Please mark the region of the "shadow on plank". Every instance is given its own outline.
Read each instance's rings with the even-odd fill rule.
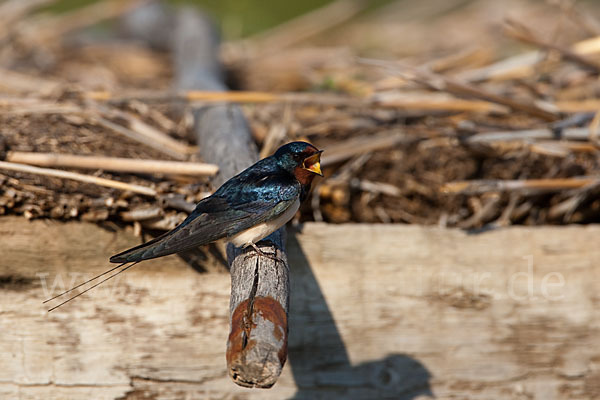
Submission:
[[[421,396],[433,396],[429,382],[431,375],[425,366],[417,360],[405,354],[391,354],[382,359],[351,365],[348,353],[339,332],[332,314],[306,256],[293,232],[289,229],[287,245],[288,258],[296,262],[290,263],[291,275],[291,296],[289,330],[289,346],[288,359],[298,390],[292,399],[385,399],[409,400]]]

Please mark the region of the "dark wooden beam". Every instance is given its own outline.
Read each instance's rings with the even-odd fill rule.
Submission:
[[[285,253],[285,227],[258,244],[264,253],[277,255],[281,262],[257,254],[252,248],[244,250],[229,244],[227,250],[231,276],[230,325],[231,329],[227,345],[227,363],[230,376],[236,384],[247,387],[269,388],[277,381],[287,357],[288,310],[289,298],[289,270]],[[214,181],[215,187],[220,185],[258,160],[258,152],[252,138],[245,118],[240,108],[233,104],[199,106],[194,109],[194,128],[202,159],[219,166],[219,172]],[[177,14],[174,38],[174,59],[176,74],[176,88],[182,90],[225,90],[224,74],[218,61],[219,37],[210,20],[192,8],[183,8]]]

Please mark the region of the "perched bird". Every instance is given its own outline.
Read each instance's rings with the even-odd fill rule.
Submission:
[[[320,158],[322,151],[308,143],[302,142],[292,142],[281,147],[271,156],[261,160],[227,181],[213,194],[199,202],[192,213],[178,226],[161,236],[111,257],[109,261],[120,265],[43,302],[48,302],[74,290],[129,263],[131,264],[49,310],[55,309],[130,268],[141,261],[169,255],[222,239],[228,240],[238,247],[252,246],[258,253],[269,258],[274,257],[263,253],[255,244],[281,227],[293,217],[299,208],[301,202],[307,197],[313,178],[317,175],[321,175]]]
[[[262,254],[255,244],[285,224],[295,215],[302,201],[306,198],[315,175],[322,175],[320,167],[320,150],[308,143],[302,142],[292,142],[281,147],[271,156],[261,160],[227,181],[212,195],[200,201],[192,213],[176,228],[157,238],[111,257],[109,262],[120,263],[140,261],[159,257],[183,251],[221,239],[226,239],[239,247],[252,246],[258,252]]]
[[[253,246],[260,253],[254,244],[278,229],[292,218],[307,195],[315,175],[322,175],[320,164],[321,151],[306,142],[292,142],[279,148],[274,155],[261,160],[226,182],[212,195],[200,201],[192,213],[176,228],[157,238],[111,257],[110,261],[116,263],[140,261],[159,257],[183,251],[221,239],[226,239],[239,247]]]

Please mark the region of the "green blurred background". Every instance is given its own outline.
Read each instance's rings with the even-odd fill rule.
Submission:
[[[312,0],[292,1],[270,0],[170,0],[171,3],[178,4],[185,3],[198,5],[210,13],[220,22],[223,33],[227,39],[236,39],[248,36],[277,25],[283,22],[332,2],[332,0]],[[61,12],[93,3],[100,0],[60,0],[45,10]],[[371,0],[365,9],[364,13],[391,2],[394,0]]]

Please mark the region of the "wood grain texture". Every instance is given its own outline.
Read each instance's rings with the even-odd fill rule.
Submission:
[[[19,399],[176,399],[187,398],[226,399],[362,399],[383,398],[406,399],[446,398],[493,399],[600,399],[600,249],[592,239],[600,236],[600,226],[576,227],[513,228],[476,234],[455,230],[399,225],[346,225],[306,224],[301,233],[289,233],[288,248],[292,278],[290,320],[289,361],[276,385],[271,390],[248,390],[232,384],[222,355],[229,322],[229,276],[224,273],[198,273],[173,256],[141,263],[109,285],[101,287],[48,315],[40,302],[52,293],[106,269],[109,254],[138,242],[128,231],[114,233],[86,223],[25,222],[22,218],[2,217],[0,221],[0,398]]]
[[[276,255],[280,261],[260,256],[252,248],[244,250],[229,244],[227,252],[232,284],[230,306],[230,333],[227,345],[227,361],[231,378],[240,386],[269,388],[277,381],[287,357],[287,321],[289,290],[289,270],[285,253],[285,227],[257,244],[264,253]],[[201,106],[194,110],[194,128],[202,159],[219,166],[219,171],[212,183],[217,187],[258,160],[258,153],[241,109],[236,104]],[[192,8],[183,8],[177,13],[174,44],[174,60],[177,73],[176,87],[180,89],[224,90],[223,74],[218,61],[219,39],[216,31],[208,19]]]

